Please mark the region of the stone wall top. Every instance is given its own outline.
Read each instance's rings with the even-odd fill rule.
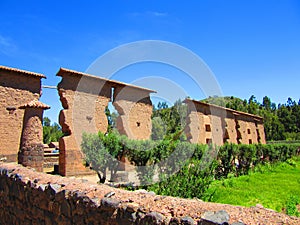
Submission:
[[[98,76],[72,70],[64,68],[59,68],[61,69],[57,72],[57,76],[62,76],[60,77],[69,76],[67,75],[72,76],[79,78],[77,77],[83,77],[87,79],[90,79],[104,82],[114,88],[122,88],[127,87],[125,88],[130,88],[138,90],[145,92],[152,93],[156,93],[156,91],[138,86],[133,85],[118,81],[112,80]]]
[[[38,73],[36,73],[24,70],[14,68],[0,65],[0,71],[12,72],[21,74],[26,75],[38,77],[42,78],[46,78],[46,76],[42,74]]]
[[[74,178],[68,178],[36,172],[30,169],[11,163],[0,163],[0,189],[1,193],[0,198],[1,202],[0,209],[0,224],[7,224],[99,224],[112,225],[122,224],[131,225],[129,224],[175,225],[186,224],[191,225],[210,224],[215,225],[223,223],[232,224],[239,221],[237,224],[299,224],[300,218],[292,217],[271,210],[265,209],[261,206],[251,208],[204,202],[198,199],[184,199],[172,197],[155,195],[154,193],[141,190],[132,192],[114,188],[106,185],[99,185],[91,183],[87,181]],[[221,222],[213,221],[208,215],[215,214],[224,215],[227,217]]]

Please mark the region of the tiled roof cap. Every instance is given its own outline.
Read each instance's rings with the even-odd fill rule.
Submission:
[[[47,105],[35,99],[35,100],[30,101],[30,102],[23,105],[19,107],[20,109],[31,108],[37,108],[46,109],[50,109],[50,106]]]
[[[9,71],[23,74],[33,76],[42,78],[46,78],[46,76],[42,74],[38,73],[36,73],[28,71],[15,68],[4,66],[0,65],[0,71]]]
[[[260,120],[264,118],[263,117],[256,115],[240,111],[235,110],[212,104],[203,102],[196,100],[188,98],[187,98],[182,102],[186,103],[191,102],[201,105],[211,107],[218,109],[223,110],[234,113],[234,114],[238,115],[242,115],[252,117]]]
[[[98,76],[72,70],[64,68],[61,67],[59,71],[57,72],[57,76],[61,76],[61,77],[65,75],[79,76],[83,76],[95,79],[102,80],[109,83],[114,87],[118,87],[118,86],[131,88],[136,89],[137,89],[151,93],[157,93],[155,92],[157,91],[146,88],[130,84],[118,81],[112,80]]]

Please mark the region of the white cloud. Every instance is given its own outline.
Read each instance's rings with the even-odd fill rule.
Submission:
[[[163,12],[149,11],[146,13],[151,16],[160,17],[164,17],[168,16],[168,13]]]
[[[16,52],[17,48],[17,47],[10,38],[5,37],[1,35],[0,36],[0,53],[7,55],[11,55]]]
[[[132,17],[164,17],[168,16],[168,13],[164,12],[152,11],[148,11],[144,12],[137,12],[129,13],[128,15]]]

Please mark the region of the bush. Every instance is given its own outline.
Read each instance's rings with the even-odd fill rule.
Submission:
[[[204,192],[212,180],[226,178],[229,176],[238,176],[247,174],[252,171],[259,171],[260,166],[265,164],[270,165],[274,163],[287,160],[299,153],[299,144],[269,144],[265,145],[259,144],[246,145],[242,144],[226,144],[220,147],[209,145],[193,144],[179,140],[181,132],[166,136],[163,140],[156,141],[150,140],[143,141],[141,140],[130,140],[126,137],[122,136],[115,132],[111,131],[105,135],[101,133],[97,135],[83,134],[82,149],[85,154],[86,161],[99,173],[99,171],[103,174],[101,178],[105,180],[106,175],[105,172],[108,167],[112,172],[112,176],[117,172],[119,161],[123,156],[127,157],[132,164],[136,165],[138,175],[140,182],[144,188],[153,183],[153,177],[156,172],[159,174],[161,182],[148,187],[158,193],[167,194],[184,197],[201,197]]]
[[[300,204],[300,198],[297,196],[293,196],[295,195],[291,196],[290,197],[287,202],[286,207],[286,214],[292,216],[298,216],[299,218],[300,214],[300,213],[297,208],[297,205]]]

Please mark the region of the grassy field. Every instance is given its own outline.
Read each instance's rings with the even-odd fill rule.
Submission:
[[[220,181],[215,181],[210,187],[207,193],[210,194],[209,200],[213,202],[223,203],[235,205],[250,206],[254,206],[257,204],[262,204],[265,208],[269,208],[281,212],[285,212],[288,202],[294,201],[295,198],[299,200],[300,194],[300,157],[289,160],[287,162],[271,166],[266,165],[257,169],[256,172],[246,176],[233,177]]]

